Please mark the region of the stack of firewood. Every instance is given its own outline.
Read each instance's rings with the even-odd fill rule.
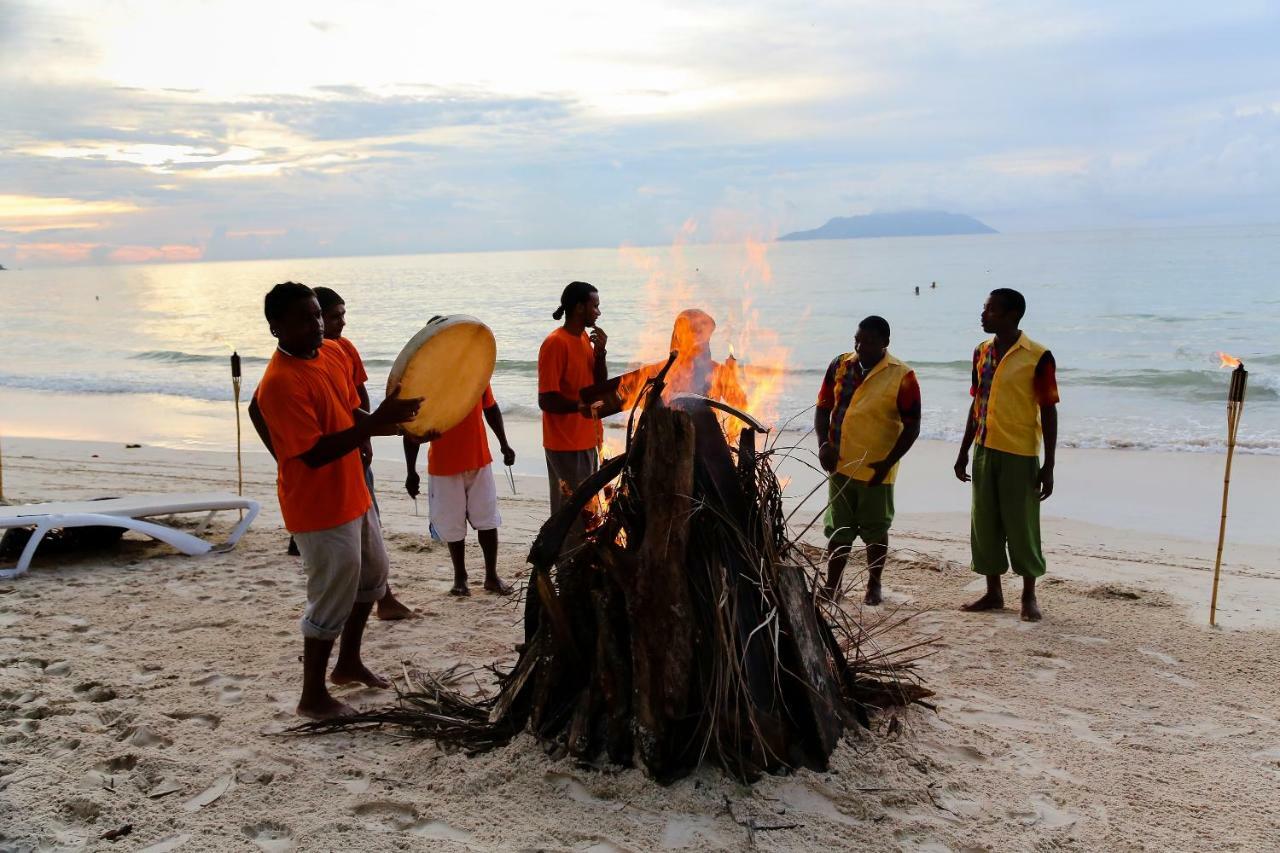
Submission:
[[[397,707],[302,727],[313,732],[394,725],[474,752],[501,744],[527,729],[554,754],[640,767],[662,782],[677,778],[709,760],[741,780],[798,767],[823,769],[843,732],[887,705],[918,701],[930,695],[913,677],[909,651],[883,652],[849,613],[815,598],[815,567],[789,536],[768,452],[756,452],[756,432],[746,429],[732,449],[713,411],[702,400],[661,401],[661,373],[628,424],[627,447],[575,492],[569,504],[544,524],[528,556],[532,569],[525,602],[525,642],[515,667],[499,676],[499,691],[477,698],[461,694],[443,674],[409,673]]]

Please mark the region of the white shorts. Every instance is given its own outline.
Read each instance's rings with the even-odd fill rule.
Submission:
[[[496,529],[501,525],[495,481],[492,475],[492,465],[458,474],[443,476],[429,475],[428,496],[431,526],[446,543],[465,540],[467,524],[477,531]]]

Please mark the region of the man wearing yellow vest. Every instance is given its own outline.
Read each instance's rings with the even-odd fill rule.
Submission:
[[[817,402],[814,425],[819,444],[819,460],[829,475],[829,494],[825,530],[828,541],[828,571],[824,594],[833,599],[839,595],[842,574],[855,539],[860,536],[866,545],[868,580],[864,602],[869,605],[881,604],[881,577],[887,553],[888,533],[894,516],[893,487],[898,462],[914,444],[920,432],[921,402],[919,386],[914,371],[886,351],[890,341],[890,326],[882,317],[869,316],[860,323],[855,338],[855,352],[839,355],[829,365]]]
[[[973,354],[972,405],[967,416],[963,441],[953,470],[962,482],[972,481],[971,546],[973,571],[986,576],[987,590],[983,596],[961,608],[968,611],[1002,609],[1004,603],[1000,577],[1010,568],[1023,578],[1021,619],[1038,622],[1042,616],[1035,595],[1036,579],[1046,572],[1041,546],[1039,503],[1052,495],[1056,445],[1058,395],[1054,357],[1045,347],[1029,339],[1018,327],[1027,307],[1024,296],[1013,289],[1001,288],[990,293],[981,315],[982,329],[995,337],[978,345]],[[975,444],[972,479],[968,472],[970,447]],[[1043,465],[1038,457],[1042,433],[1044,448]]]

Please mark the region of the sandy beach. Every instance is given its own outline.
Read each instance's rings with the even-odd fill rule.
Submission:
[[[904,467],[883,611],[870,620],[918,613],[897,635],[902,643],[936,636],[936,653],[920,665],[939,710],[914,708],[845,739],[826,773],[804,771],[741,787],[711,768],[664,789],[634,770],[586,768],[548,758],[528,736],[476,759],[381,733],[317,737],[289,736],[300,676],[297,618],[304,597],[301,566],[286,554],[269,457],[247,453],[245,493],[262,501],[264,512],[234,552],[193,559],[131,535],[112,553],[38,560],[30,574],[0,585],[0,850],[702,850],[1268,850],[1280,839],[1280,570],[1272,519],[1280,458],[1239,456],[1218,630],[1205,624],[1222,465],[1218,455],[1066,450],[1059,454],[1058,492],[1044,510],[1049,575],[1043,586],[1044,623],[1028,626],[1015,612],[968,616],[954,609],[982,585],[967,569],[966,489],[938,478],[953,448],[924,442]],[[377,464],[394,587],[422,618],[369,626],[366,657],[378,670],[512,662],[520,614],[514,602],[481,594],[459,601],[445,595],[451,578],[446,549],[424,539],[426,523],[400,491],[403,469],[386,445]],[[4,494],[12,503],[153,491],[234,490],[234,456],[102,443],[5,438]],[[515,496],[502,486],[501,572],[521,581],[525,551],[545,515],[545,482],[525,472]],[[390,692],[347,688],[343,698],[365,708],[390,702]],[[479,550],[467,553],[479,584]]]

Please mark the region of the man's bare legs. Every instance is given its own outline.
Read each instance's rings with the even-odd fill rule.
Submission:
[[[389,585],[386,594],[376,604],[376,617],[383,621],[392,621],[410,618],[415,615],[414,611],[395,597]]]
[[[829,600],[834,601],[839,597],[841,580],[851,548],[851,544],[844,544],[830,543],[828,550],[828,563],[826,583],[822,592],[823,596]]]
[[[866,551],[868,570],[868,580],[864,603],[871,606],[876,606],[882,604],[881,579],[887,556],[887,536],[883,541],[866,543]]]
[[[975,612],[1005,608],[1001,584],[1001,575],[987,575],[987,592],[978,599],[961,607],[963,611]],[[1032,577],[1024,577],[1020,616],[1023,621],[1037,622],[1041,620],[1042,616],[1035,593],[1036,578]]]
[[[357,602],[353,607],[344,627],[340,640],[338,658],[328,680],[337,685],[357,683],[376,688],[388,688],[392,685],[389,680],[370,671],[364,664],[361,658],[361,643],[366,624],[373,606],[372,602]]]
[[[1037,622],[1043,618],[1035,594],[1036,577],[1023,577],[1023,591],[1021,601],[1021,617],[1022,621]]]
[[[470,596],[470,592],[467,584],[468,578],[465,566],[465,539],[454,542],[448,542],[447,545],[454,571],[454,583],[449,591],[450,595],[459,596]]]
[[[485,567],[485,573],[484,590],[502,595],[510,595],[513,589],[499,578],[496,570],[498,541],[497,528],[478,531],[478,539],[482,551]]]
[[[326,671],[330,655],[334,644],[334,640],[324,640],[304,637],[303,674],[303,684],[301,697],[296,709],[298,715],[315,719],[328,719],[353,713],[353,709],[348,705],[334,698],[328,691],[326,683]]]
[[[511,587],[500,579],[496,570],[498,541],[497,529],[479,530],[477,535],[482,552],[485,568],[484,590],[506,596],[512,592]],[[468,577],[465,566],[465,540],[447,543],[454,570],[454,584],[449,594],[460,596],[469,596]]]

